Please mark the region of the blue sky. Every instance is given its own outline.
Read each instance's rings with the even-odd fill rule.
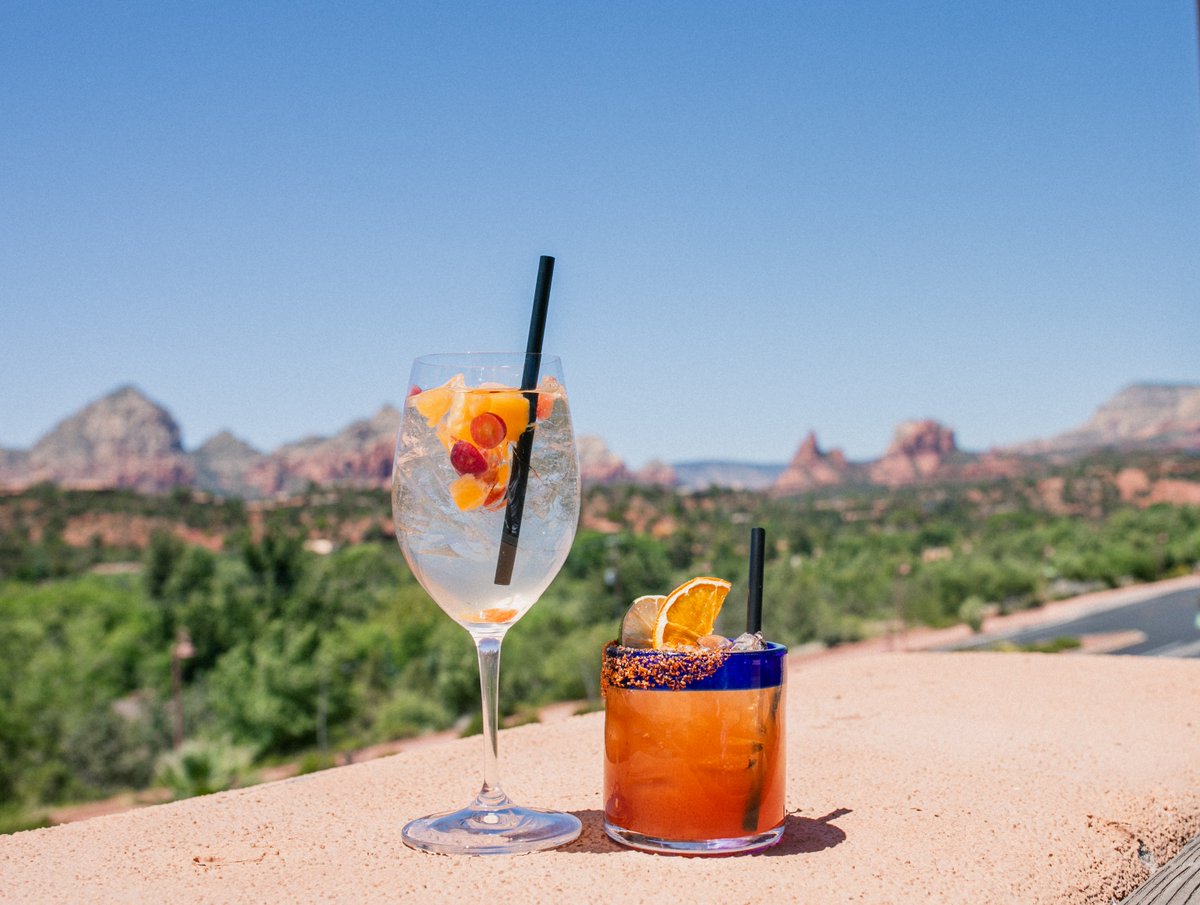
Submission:
[[[785,461],[808,430],[855,459],[880,455],[899,420],[934,416],[956,429],[961,447],[977,450],[1058,432],[1081,422],[1107,397],[1134,380],[1200,382],[1200,93],[1194,4],[1188,0],[1020,2],[546,3],[12,3],[0,6],[0,447],[25,447],[76,408],[129,381],[173,411],[191,448],[225,427],[261,448],[335,430],[402,397],[411,358],[435,350],[523,348],[538,255],[558,258],[545,346],[562,354],[579,433],[599,434],[634,466],[650,458]]]

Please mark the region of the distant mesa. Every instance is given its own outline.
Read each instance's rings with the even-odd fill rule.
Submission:
[[[1097,409],[1090,419],[1081,426],[1047,439],[1035,440],[1007,447],[1006,452],[1019,455],[1068,454],[1103,448],[1130,450],[1141,448],[1165,448],[1200,450],[1200,384],[1134,384],[1123,389]]]
[[[369,418],[355,421],[331,437],[312,436],[264,453],[225,430],[190,452],[182,448],[180,428],[168,411],[134,386],[122,386],[61,421],[28,450],[0,450],[0,489],[20,489],[45,480],[69,488],[129,488],[153,494],[181,486],[250,499],[297,495],[311,486],[387,487],[401,412],[386,405]],[[1200,384],[1135,384],[1120,391],[1081,426],[1058,435],[980,454],[959,450],[953,429],[931,418],[900,422],[887,450],[878,460],[850,463],[840,449],[823,450],[813,430],[805,436],[787,465],[721,461],[652,462],[633,470],[597,436],[578,437],[582,481],[587,485],[627,483],[671,487],[686,491],[723,487],[769,492],[780,497],[851,486],[900,486],[939,481],[978,480],[1029,473],[1040,457],[1068,458],[1101,448],[1200,451]],[[1139,501],[1167,498],[1189,499],[1195,489],[1139,484],[1132,472],[1125,479],[1122,494]]]

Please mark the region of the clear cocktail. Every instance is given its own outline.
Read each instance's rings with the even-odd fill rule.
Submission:
[[[401,834],[411,847],[446,854],[482,854],[531,852],[563,844],[579,836],[582,822],[573,815],[515,805],[500,787],[497,754],[497,700],[500,647],[504,635],[538,599],[565,561],[576,531],[580,502],[578,461],[560,360],[552,356],[491,353],[424,356],[414,363],[395,454],[392,487],[393,514],[397,539],[414,575],[437,604],[469,632],[477,648],[480,667],[484,749],[483,788],[465,808],[410,821]]]

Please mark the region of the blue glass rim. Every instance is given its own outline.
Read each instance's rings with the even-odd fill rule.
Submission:
[[[655,684],[630,686],[635,690],[672,691],[750,690],[783,685],[787,647],[781,643],[769,642],[763,651],[737,651],[726,654],[724,661],[709,675],[691,680],[682,688],[670,682],[671,673],[664,673],[664,681],[660,686]],[[666,664],[672,658],[696,656],[685,651],[673,651],[627,648],[611,643],[604,649],[604,657],[627,657],[644,666],[648,672],[653,672],[657,664]]]

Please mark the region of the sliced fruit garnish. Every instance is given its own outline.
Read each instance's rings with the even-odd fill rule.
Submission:
[[[489,490],[488,485],[481,481],[473,475],[465,474],[449,483],[449,488],[451,496],[456,506],[462,511],[474,510],[484,503]]]
[[[656,614],[652,646],[657,649],[695,646],[699,638],[712,633],[716,618],[731,587],[731,583],[723,579],[710,577],[697,577],[683,583],[668,595]]]
[[[496,447],[505,440],[507,433],[507,427],[503,419],[498,415],[492,412],[486,412],[473,418],[470,424],[470,433],[473,440],[480,449],[491,449]]]
[[[460,475],[478,475],[487,471],[489,465],[482,452],[477,448],[468,442],[461,440],[455,443],[451,450],[451,464]]]
[[[507,490],[511,468],[508,462],[504,461],[484,474],[482,478],[486,484],[490,484],[490,488],[483,504],[486,509],[493,511],[503,508],[507,501]]]
[[[528,425],[530,404],[524,394],[516,390],[507,391],[493,391],[487,394],[489,398],[488,410],[502,419],[507,428],[505,439],[511,442],[515,442]]]
[[[482,507],[493,512],[505,506],[512,461],[512,446],[529,425],[531,403],[529,395],[520,389],[496,383],[487,383],[468,388],[464,374],[457,374],[444,384],[424,391],[413,386],[407,403],[426,419],[448,455],[450,464],[459,477],[448,484],[453,500],[461,511],[469,511]],[[552,378],[546,378],[539,387],[538,400],[547,388],[557,398],[563,395],[562,386]]]
[[[562,386],[556,378],[547,375],[540,381],[536,412],[536,419],[543,420],[550,416],[557,398],[562,395]]]
[[[652,646],[657,613],[667,598],[663,595],[646,595],[635,599],[622,620],[620,631],[620,644],[625,647],[648,648]]]
[[[454,391],[465,387],[465,378],[461,375],[456,375],[441,386],[422,391],[409,397],[417,410],[426,420],[429,425],[433,426],[445,416],[450,409],[455,394]]]
[[[496,484],[489,491],[483,504],[484,508],[490,511],[497,511],[506,507],[507,500],[507,489],[506,485]]]
[[[455,391],[446,416],[446,424],[451,435],[457,440],[471,440],[471,424],[475,418],[489,410],[492,391],[473,389]]]
[[[488,623],[501,623],[510,621],[517,616],[518,610],[510,608],[502,608],[494,607],[483,610],[479,612],[476,621]]]

